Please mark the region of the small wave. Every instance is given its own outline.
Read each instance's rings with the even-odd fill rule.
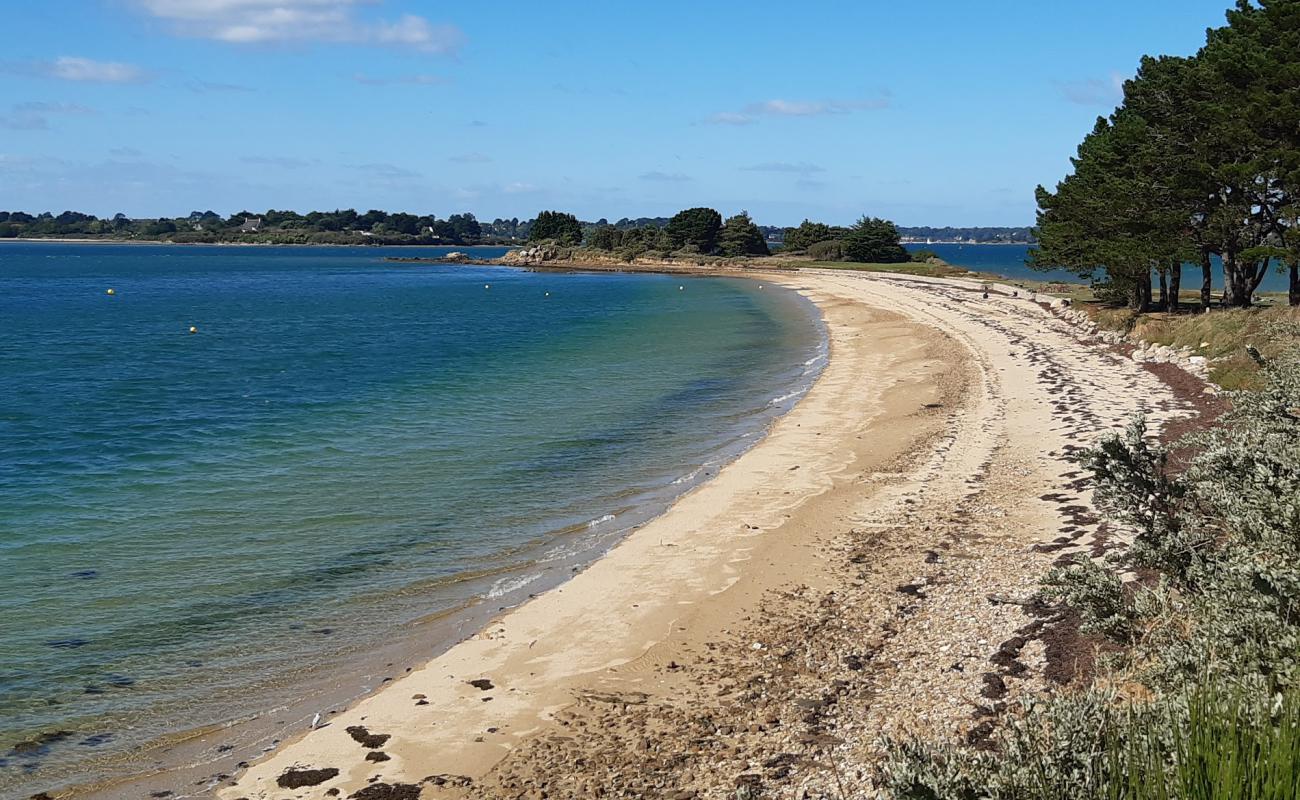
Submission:
[[[672,481],[672,485],[679,485],[690,482],[696,478],[705,467],[701,466],[692,471],[688,474],[680,477]]]
[[[616,518],[614,514],[606,514],[596,519],[588,521],[585,526],[589,529],[592,529],[604,523],[612,521]]]
[[[791,392],[776,397],[769,401],[769,406],[777,406],[789,400],[800,397],[807,392],[809,387],[805,386]]]
[[[509,577],[497,580],[485,595],[486,599],[495,599],[517,591],[542,578],[544,573],[537,573],[532,575]]]

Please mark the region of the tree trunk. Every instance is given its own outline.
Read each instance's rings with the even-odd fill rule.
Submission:
[[[1158,271],[1159,287],[1159,308],[1167,312],[1169,308],[1169,287],[1168,274],[1165,268],[1161,267]]]
[[[1146,290],[1144,291],[1142,278],[1135,278],[1132,288],[1132,292],[1130,298],[1130,308],[1135,311],[1142,312],[1146,310],[1146,300],[1149,290],[1150,276],[1146,276]]]
[[[1212,284],[1212,263],[1211,254],[1207,252],[1202,252],[1201,257],[1202,275],[1201,300],[1202,312],[1208,312],[1211,306]]]
[[[1257,266],[1253,268],[1253,273],[1247,273],[1248,287],[1252,301],[1259,287],[1268,273],[1272,265],[1271,259],[1264,259]]]
[[[1247,284],[1241,265],[1236,254],[1231,252],[1224,254],[1223,258],[1225,281],[1225,292],[1224,303],[1230,307],[1249,307],[1251,298],[1248,291]]]
[[[1169,298],[1167,306],[1167,310],[1176,313],[1179,311],[1182,274],[1183,267],[1181,260],[1176,259],[1171,262],[1169,273],[1170,278],[1169,283]]]
[[[1289,306],[1300,306],[1300,263],[1294,262],[1290,265],[1289,272]]]

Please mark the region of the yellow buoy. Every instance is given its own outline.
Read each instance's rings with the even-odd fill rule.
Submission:
[[[197,333],[197,327],[195,326],[190,326],[189,329],[189,334],[193,334]]]
[[[115,293],[115,289],[111,288],[109,288],[106,293],[111,296],[116,294]]]

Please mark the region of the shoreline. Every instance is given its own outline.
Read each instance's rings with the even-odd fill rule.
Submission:
[[[379,643],[370,651],[348,654],[345,660],[314,670],[315,674],[297,677],[292,686],[306,697],[258,705],[233,718],[168,733],[123,756],[110,756],[104,762],[111,777],[69,784],[47,793],[52,797],[136,798],[163,791],[186,797],[183,786],[202,786],[197,796],[207,796],[214,780],[240,768],[243,760],[258,758],[303,728],[317,711],[344,709],[375,695],[386,682],[422,666],[485,630],[493,620],[533,598],[562,586],[603,557],[612,547],[604,542],[586,546],[565,559],[547,565],[545,578],[514,585],[498,593],[471,595],[455,606],[420,617],[394,639]],[[809,323],[819,329],[802,364],[792,363],[789,381],[770,387],[777,396],[762,412],[754,412],[754,429],[726,441],[698,468],[672,482],[671,497],[656,497],[650,505],[620,512],[621,527],[614,544],[662,516],[733,461],[759,445],[819,379],[827,359],[828,337],[819,308],[793,291],[788,301],[803,306]],[[533,577],[533,562],[525,562],[490,576],[498,583],[512,577]],[[487,262],[490,266],[513,270],[523,269],[515,265]],[[712,277],[737,278],[737,274],[717,274]],[[589,520],[586,530],[603,520]]]
[[[892,313],[841,303],[804,288],[817,304],[831,333],[829,362],[799,405],[774,423],[764,440],[683,497],[663,515],[634,533],[579,575],[500,617],[480,633],[332,718],[329,725],[298,736],[219,791],[221,798],[302,796],[275,783],[293,764],[340,770],[342,774],[311,789],[310,797],[338,787],[344,796],[363,787],[374,773],[382,772],[386,781],[412,783],[439,773],[476,781],[574,699],[575,683],[630,664],[672,636],[679,622],[735,612],[730,606],[758,577],[753,562],[774,543],[768,540],[797,509],[834,488],[834,477],[862,458],[880,464],[900,458],[940,429],[940,415],[931,414],[927,424],[915,420],[897,437],[884,423],[910,418],[939,396],[941,377],[953,367],[939,358],[941,340]],[[383,744],[384,761],[365,760],[377,750],[360,747],[353,737],[359,725],[371,734],[392,736]],[[879,423],[869,453],[860,445],[867,421]],[[798,571],[811,578],[816,560],[803,552]],[[850,436],[827,436],[843,423]],[[915,379],[917,369],[931,373],[925,381]],[[861,336],[870,327],[879,335]],[[862,392],[867,381],[878,386]]]
[[[967,711],[994,695],[1004,703],[1087,673],[1079,632],[1060,620],[1031,622],[1025,607],[985,602],[985,596],[1017,596],[1063,554],[1105,548],[1105,536],[1084,513],[1089,501],[1066,454],[1149,401],[1157,425],[1187,410],[1158,379],[1031,302],[997,290],[981,301],[978,282],[811,269],[781,276],[780,281],[817,302],[831,335],[829,363],[801,403],[774,423],[766,438],[571,580],[502,615],[478,634],[281,746],[216,791],[224,799],[347,796],[373,784],[397,797],[537,797],[585,797],[610,786],[685,798],[733,790],[742,781],[792,783],[833,793],[845,767],[867,774],[881,733],[972,737],[982,727]],[[276,785],[289,770],[339,770],[296,790]],[[1009,641],[1018,641],[1010,672],[997,660]],[[684,733],[708,719],[702,738]]]

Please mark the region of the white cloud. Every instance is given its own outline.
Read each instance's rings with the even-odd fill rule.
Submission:
[[[471,152],[450,157],[448,160],[455,163],[469,164],[476,163],[490,163],[493,159],[489,156],[485,154],[477,152]]]
[[[538,187],[532,184],[524,182],[513,182],[502,187],[502,191],[507,194],[518,194],[533,193],[539,191]]]
[[[384,180],[408,180],[422,177],[419,173],[396,165],[385,163],[370,163],[353,166],[353,168]]]
[[[797,101],[782,99],[772,99],[748,104],[740,111],[720,112],[709,117],[707,121],[712,124],[744,125],[753,123],[764,117],[810,117],[828,115],[847,114],[859,111],[889,108],[890,102],[887,92],[875,98],[852,100]]]
[[[17,74],[81,82],[116,83],[144,83],[153,77],[139,67],[121,62],[98,61],[83,57],[63,56],[51,61],[11,62],[0,64],[0,70]]]
[[[9,114],[0,114],[0,128],[12,130],[49,130],[49,118],[54,115],[77,116],[94,114],[95,110],[78,104],[32,101],[14,104]]]
[[[298,169],[310,166],[311,162],[305,160],[289,157],[263,156],[247,156],[241,158],[241,161],[248,164],[264,166],[270,166],[285,169]]]
[[[213,82],[196,79],[188,82],[188,88],[192,91],[199,94],[218,93],[247,93],[255,91],[252,87],[243,85],[219,82]]]
[[[710,117],[708,121],[714,124],[745,125],[751,124],[756,121],[752,115],[738,112],[720,112]]]
[[[686,182],[692,180],[691,177],[681,173],[667,173],[660,171],[650,171],[639,176],[640,180],[659,182]]]
[[[1076,81],[1057,81],[1055,84],[1058,91],[1065,100],[1078,105],[1106,107],[1115,107],[1123,98],[1123,86],[1126,79],[1121,73],[1113,73],[1106,79],[1094,78]]]
[[[146,13],[172,24],[179,34],[237,44],[296,42],[326,42],[398,47],[433,53],[455,53],[463,43],[464,35],[456,26],[435,24],[423,17],[409,14],[390,20],[367,20],[357,13],[358,6],[374,5],[371,0],[134,0]]]

